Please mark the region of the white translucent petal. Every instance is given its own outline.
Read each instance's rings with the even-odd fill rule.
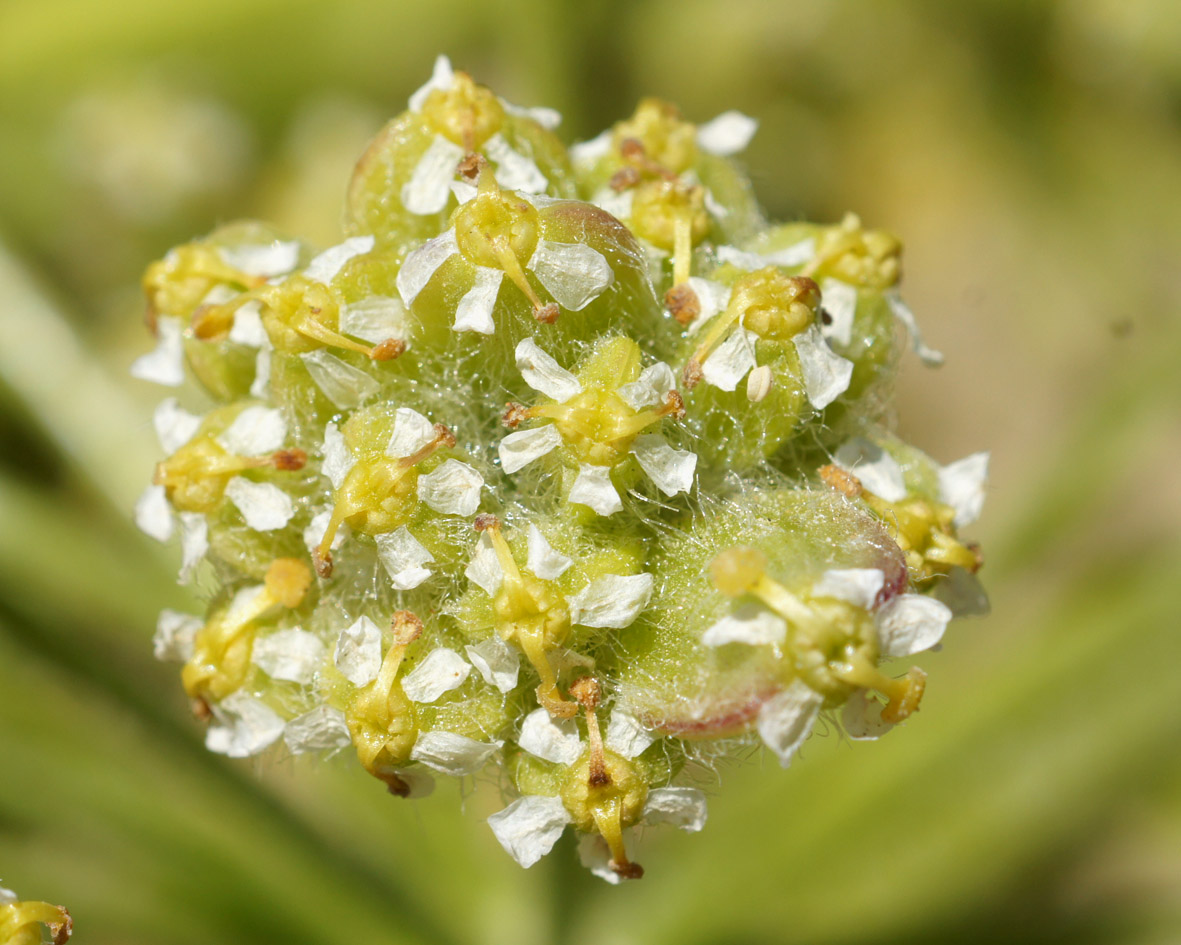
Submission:
[[[815,256],[816,251],[815,240],[812,236],[796,243],[760,256],[761,265],[774,265],[788,267],[801,265],[809,261]]]
[[[501,846],[523,867],[528,868],[536,863],[551,850],[571,819],[559,797],[530,796],[521,797],[507,807],[488,818],[488,823]]]
[[[517,743],[521,749],[543,760],[567,766],[574,764],[584,751],[574,720],[554,720],[546,709],[538,708],[525,717]]]
[[[241,588],[234,595],[222,618],[223,625],[227,627],[241,627],[259,617],[275,604],[264,584],[255,584]]]
[[[698,126],[696,134],[697,143],[703,150],[719,156],[728,156],[744,151],[758,128],[758,121],[733,109],[720,114],[709,122]]]
[[[310,554],[316,550],[322,541],[332,517],[332,512],[329,508],[314,515],[302,533],[303,541]],[[347,523],[342,523],[338,528],[329,549],[334,551],[339,549],[347,538],[351,531]]]
[[[664,404],[667,394],[676,389],[676,380],[670,367],[665,362],[658,362],[642,371],[636,381],[619,387],[617,391],[622,400],[638,412],[645,408]]]
[[[489,267],[477,266],[475,281],[471,289],[466,292],[457,305],[453,327],[457,331],[471,331],[490,336],[496,331],[492,315],[504,275],[503,271]]]
[[[171,538],[173,531],[173,517],[171,507],[167,500],[164,487],[160,485],[149,485],[135,502],[134,515],[136,524],[141,531],[160,542],[165,542]]]
[[[294,507],[291,498],[281,489],[272,483],[257,483],[240,476],[231,479],[225,488],[225,495],[241,512],[248,528],[262,532],[284,528],[294,515]]]
[[[830,404],[848,388],[851,379],[853,363],[837,354],[830,348],[816,325],[812,324],[806,329],[793,336],[792,340],[799,356],[805,391],[809,400],[815,408],[822,409]]]
[[[939,500],[955,509],[954,525],[958,528],[971,524],[979,518],[985,498],[990,456],[988,452],[978,452],[938,469]]]
[[[697,297],[700,309],[698,316],[687,326],[687,330],[690,334],[694,333],[710,319],[727,307],[730,297],[730,288],[718,282],[694,276],[686,281]]]
[[[622,501],[610,478],[610,467],[582,464],[568,497],[570,502],[586,505],[600,515],[608,516],[622,509]]]
[[[430,474],[418,477],[417,496],[437,513],[467,516],[475,514],[480,502],[480,495],[485,482],[480,474],[469,465],[450,458]]]
[[[742,608],[734,614],[725,616],[707,628],[702,637],[702,642],[705,646],[717,647],[733,643],[739,643],[753,646],[782,644],[786,638],[787,624],[782,618],[766,609],[753,605]]]
[[[231,247],[219,247],[219,254],[228,265],[248,275],[265,278],[270,278],[291,272],[298,262],[300,248],[298,242],[275,240],[264,244],[247,244]]]
[[[369,297],[347,304],[341,308],[339,326],[342,332],[373,344],[378,344],[392,338],[405,340],[408,333],[405,308],[400,298],[378,295]]]
[[[158,405],[153,414],[153,424],[158,441],[165,454],[170,455],[192,439],[200,425],[202,418],[187,411],[180,407],[176,398],[168,397]]]
[[[359,618],[350,626],[341,632],[334,651],[334,663],[342,675],[355,686],[359,687],[367,685],[377,677],[382,661],[381,643],[382,639],[380,630],[369,618],[364,616]]]
[[[199,306],[216,305],[222,305],[237,298],[240,292],[227,284],[216,284],[202,297]],[[256,301],[251,301],[242,306],[244,308],[249,306],[256,314],[261,312],[261,305]]]
[[[723,220],[729,215],[730,211],[727,207],[716,199],[711,190],[707,189],[704,190],[703,199],[704,206],[708,213],[716,219]]]
[[[697,460],[697,455],[691,451],[675,449],[658,434],[647,434],[636,437],[630,450],[646,474],[667,497],[688,491],[692,488]]]
[[[321,453],[322,457],[321,472],[328,477],[334,489],[339,489],[356,462],[335,422],[329,421],[326,426]]]
[[[856,437],[849,440],[838,449],[834,458],[836,464],[856,476],[866,490],[890,502],[902,501],[907,495],[902,469],[894,458],[880,446],[862,437]]]
[[[348,746],[352,742],[344,713],[340,710],[327,705],[321,705],[289,721],[284,728],[283,737],[288,750],[295,754],[324,751],[335,751]]]
[[[465,652],[469,660],[486,682],[505,694],[516,688],[519,675],[520,657],[519,652],[495,635],[476,644],[465,646]]]
[[[927,650],[939,643],[952,616],[951,610],[943,603],[930,597],[917,594],[903,594],[892,599],[877,613],[877,625],[881,651],[884,656],[903,657]]]
[[[461,205],[465,204],[478,195],[478,188],[462,180],[454,180],[451,184],[451,190],[457,201]]]
[[[990,605],[987,593],[976,575],[962,568],[951,568],[950,573],[936,583],[932,591],[933,596],[948,606],[954,617],[985,616],[990,612]]]
[[[397,288],[403,302],[407,307],[411,306],[418,295],[446,260],[459,251],[454,230],[450,229],[431,239],[415,250],[407,257],[398,273],[396,280]]]
[[[260,348],[267,343],[268,339],[261,317],[261,303],[256,300],[251,300],[237,308],[234,312],[232,325],[227,339],[234,343],[256,348]]]
[[[421,110],[431,92],[437,89],[444,91],[448,90],[452,87],[454,80],[454,73],[448,57],[440,54],[435,61],[430,79],[410,96],[408,101],[409,109],[416,112]]]
[[[405,799],[420,799],[431,795],[435,788],[435,780],[433,776],[420,769],[394,769],[394,772],[409,789]]]
[[[438,730],[420,732],[409,758],[444,774],[459,777],[475,774],[504,743],[500,741],[486,743],[452,732]]]
[[[562,445],[563,440],[557,427],[552,423],[541,426],[517,431],[505,436],[499,443],[498,452],[503,471],[507,474],[512,474],[558,447]]]
[[[515,116],[531,119],[548,130],[554,130],[561,124],[562,116],[557,110],[551,108],[538,106],[530,107],[524,107],[499,99],[502,106],[506,112]]]
[[[795,680],[786,688],[764,703],[760,709],[757,719],[757,730],[764,743],[776,754],[783,768],[788,767],[796,751],[811,732],[824,699],[799,680]]]
[[[304,275],[309,280],[327,285],[331,282],[348,261],[356,256],[373,251],[375,240],[372,235],[351,237],[336,245],[325,250],[313,258],[304,271]]]
[[[613,216],[622,221],[630,220],[634,202],[634,190],[630,189],[617,191],[609,186],[604,186],[594,194],[591,202]]]
[[[650,790],[641,816],[644,822],[650,824],[670,823],[688,832],[698,832],[703,829],[707,818],[707,799],[705,793],[699,789],[687,787],[663,787]]]
[[[251,660],[273,679],[293,682],[303,685],[310,684],[324,661],[326,648],[318,636],[298,628],[285,628],[267,636],[260,636],[255,640]]]
[[[519,343],[515,350],[515,362],[527,386],[562,404],[582,391],[582,386],[574,375],[562,367],[530,338],[526,338]]]
[[[587,244],[551,242],[543,239],[538,241],[535,251],[527,266],[561,307],[569,311],[579,311],[614,283],[614,273],[605,257]]]
[[[892,724],[882,719],[881,714],[884,704],[869,696],[864,689],[857,689],[848,699],[842,709],[841,720],[847,734],[851,740],[875,740],[893,728]]]
[[[751,271],[761,268],[766,264],[759,254],[740,250],[733,246],[727,245],[721,245],[716,248],[716,257],[719,264],[728,264],[744,270]]]
[[[132,377],[166,386],[179,386],[184,380],[184,363],[181,320],[175,317],[159,316],[156,320],[156,346],[152,351],[137,358],[131,365],[129,371]]]
[[[915,317],[912,311],[895,290],[886,294],[886,299],[895,317],[904,325],[910,336],[913,350],[927,366],[940,366],[944,361],[944,355],[940,352],[927,346],[923,340]]]
[[[445,693],[459,687],[466,680],[472,669],[471,665],[457,652],[445,647],[438,647],[426,655],[402,681],[402,688],[408,698],[417,703],[433,703]]]
[[[702,366],[704,381],[724,391],[733,391],[751,369],[756,366],[755,348],[756,334],[744,328],[740,327],[730,333],[726,340],[709,355]]]
[[[884,574],[880,569],[870,568],[858,569],[832,569],[825,571],[814,585],[810,594],[814,597],[829,597],[844,601],[864,609],[869,610],[873,608],[877,596],[884,584]]]
[[[287,427],[279,409],[261,406],[250,406],[240,412],[229,426],[215,439],[229,453],[241,456],[259,456],[279,450],[287,436]]]
[[[203,622],[200,617],[175,611],[170,609],[160,611],[153,640],[154,654],[157,660],[184,662],[192,656],[195,636],[202,628]]]
[[[848,345],[851,341],[858,296],[857,289],[853,286],[835,279],[828,278],[821,282],[822,309],[830,316],[831,320],[829,324],[821,326],[821,332],[825,339],[844,346]]]
[[[424,565],[435,560],[433,556],[409,531],[405,525],[394,531],[378,535],[375,539],[379,558],[386,570],[395,589],[402,590],[409,590],[421,585],[432,573]]]
[[[429,215],[438,213],[444,209],[451,195],[450,183],[455,177],[458,165],[465,155],[464,149],[437,133],[432,142],[413,169],[410,178],[403,186],[400,194],[402,203],[409,212],[419,215]]]
[[[396,410],[392,434],[385,450],[387,456],[398,458],[410,457],[435,440],[436,432],[432,422],[420,413],[410,408],[401,407]]]
[[[561,576],[574,562],[571,558],[556,551],[541,532],[531,523],[528,530],[527,541],[527,569],[537,577],[546,580],[553,580]]]
[[[473,558],[465,570],[465,576],[475,583],[491,596],[496,594],[503,580],[504,573],[489,535],[484,532],[477,541]]]
[[[268,339],[266,343],[259,348],[255,361],[255,376],[251,383],[250,392],[251,396],[263,399],[268,397],[272,355],[272,348]]]
[[[483,146],[484,155],[496,165],[495,178],[498,184],[505,189],[530,193],[544,193],[549,183],[545,176],[532,159],[514,150],[502,135],[498,133],[487,140]]]
[[[647,572],[634,575],[605,575],[597,578],[585,589],[569,599],[571,622],[589,627],[622,629],[630,625],[649,602],[653,589],[653,576]]]
[[[180,512],[179,517],[182,554],[182,562],[177,581],[183,585],[189,583],[196,568],[204,557],[209,548],[208,537],[208,524],[204,514],[192,512]]]
[[[339,409],[349,409],[374,396],[380,389],[379,383],[363,371],[350,365],[339,358],[322,350],[314,350],[300,356],[313,380],[329,400]]]
[[[285,725],[284,720],[262,702],[240,691],[234,693],[211,707],[215,721],[208,729],[206,735],[206,749],[233,758],[249,757],[262,751],[274,742],[282,735]]]
[[[656,741],[657,736],[645,729],[634,716],[617,706],[612,712],[609,719],[605,739],[606,747],[626,758],[635,758]]]
[[[604,839],[598,834],[579,834],[578,843],[578,851],[580,864],[597,877],[612,885],[619,885],[624,879],[610,867],[611,853]],[[627,827],[623,832],[625,842],[628,846],[634,831]]]
[[[17,894],[11,890],[6,888],[0,887],[0,905],[4,905],[18,901],[19,898]]]
[[[604,156],[610,151],[613,135],[611,129],[606,129],[593,139],[573,144],[569,149],[569,155],[572,162],[577,163],[592,162]]]

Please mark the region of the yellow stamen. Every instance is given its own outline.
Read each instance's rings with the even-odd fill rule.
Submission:
[[[72,935],[73,919],[66,908],[41,901],[15,901],[0,906],[0,942],[4,945],[38,945],[43,940],[39,925],[44,925],[49,929],[54,945],[65,945]]]

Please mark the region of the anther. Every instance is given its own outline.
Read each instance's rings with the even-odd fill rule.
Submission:
[[[701,306],[700,301],[696,293],[688,283],[680,283],[669,289],[664,298],[665,306],[676,321],[683,326],[687,326],[696,320],[701,314]]]
[[[271,463],[278,471],[298,471],[306,466],[307,455],[304,450],[297,448],[276,451],[271,457]]]
[[[828,464],[819,468],[818,474],[822,482],[831,489],[851,499],[857,498],[862,494],[863,488],[859,479],[851,473],[833,464]]]
[[[589,676],[580,678],[569,686],[569,694],[584,708],[586,719],[589,753],[588,784],[593,787],[602,787],[611,783],[611,778],[607,770],[602,739],[596,712],[600,702],[601,688],[597,680]]]
[[[487,163],[486,159],[480,154],[476,152],[469,152],[459,163],[457,167],[457,174],[465,180],[474,183],[478,178],[481,170]]]
[[[501,417],[501,421],[504,426],[511,429],[516,429],[524,420],[529,418],[529,410],[522,404],[515,402],[507,402],[506,408]]]

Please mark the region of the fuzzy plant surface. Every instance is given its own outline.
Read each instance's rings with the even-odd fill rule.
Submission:
[[[899,294],[900,242],[849,215],[837,224],[767,223],[738,160],[757,123],[734,111],[697,126],[653,99],[595,139],[565,147],[553,110],[512,106],[440,58],[430,79],[362,155],[347,187],[342,242],[323,249],[253,221],[228,224],[152,263],[143,279],[156,346],[132,365],[135,377],[182,390],[160,403],[153,420],[165,455],[135,510],[141,529],[182,549],[181,579],[208,596],[205,614],[161,613],[154,644],[159,658],[175,660],[210,749],[238,759],[263,753],[348,754],[395,796],[416,798],[442,777],[496,779],[507,801],[487,822],[504,849],[525,868],[541,859],[567,828],[579,832],[582,863],[610,883],[643,875],[630,853],[634,828],[662,823],[697,832],[706,822],[705,772],[762,744],[786,767],[819,722],[857,739],[877,739],[919,709],[927,676],[910,658],[939,644],[952,617],[984,608],[978,548],[959,535],[981,512],[988,455],[941,465],[890,432],[892,385],[907,337],[923,361],[937,363]]]

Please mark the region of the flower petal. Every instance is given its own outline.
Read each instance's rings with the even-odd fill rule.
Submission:
[[[476,644],[465,646],[465,652],[469,660],[486,682],[505,694],[517,687],[519,674],[520,658],[518,651],[509,645],[497,634]]]
[[[486,335],[495,333],[495,326],[492,316],[504,275],[502,270],[477,265],[475,281],[472,288],[461,298],[457,306],[453,326],[455,331],[471,331]]]
[[[481,490],[484,486],[484,481],[480,474],[468,464],[450,458],[431,473],[418,477],[417,496],[437,513],[472,516],[479,506]]]
[[[885,721],[881,716],[883,704],[870,696],[864,689],[857,689],[848,699],[842,709],[841,720],[847,734],[851,740],[875,740],[893,728],[893,724]]]
[[[338,750],[347,746],[352,742],[344,713],[337,709],[327,705],[321,705],[289,721],[284,728],[283,739],[289,751],[293,754]]]
[[[294,515],[294,508],[291,498],[281,489],[272,483],[257,483],[239,476],[231,479],[225,487],[225,495],[241,512],[248,528],[259,532],[272,531],[285,527]]]
[[[380,629],[367,617],[362,616],[340,634],[334,652],[334,663],[342,675],[357,688],[371,683],[377,676],[382,662],[381,644],[382,640]]]
[[[856,437],[845,442],[837,451],[834,458],[835,464],[856,476],[866,490],[889,502],[898,502],[908,496],[901,467],[891,454],[878,445],[862,437]]]
[[[630,625],[647,605],[651,597],[654,583],[652,575],[647,572],[634,575],[619,575],[609,574],[595,579],[581,592],[568,599],[572,623],[594,628],[610,628],[621,629]]]
[[[828,597],[847,602],[866,610],[873,609],[878,594],[884,585],[884,573],[879,569],[870,568],[862,569],[832,569],[825,571],[813,586],[811,593],[812,597]]]
[[[326,648],[318,636],[298,628],[287,628],[266,636],[259,636],[254,643],[251,660],[273,679],[293,682],[303,685],[310,684],[324,661]]]
[[[635,410],[639,411],[645,408],[664,404],[667,394],[676,388],[676,380],[670,367],[665,362],[658,362],[643,370],[636,381],[619,387],[617,392],[621,399]]]
[[[454,81],[454,74],[449,58],[444,55],[438,55],[435,61],[430,79],[410,96],[408,103],[409,110],[420,112],[431,92],[437,89],[444,91],[451,89]]]
[[[264,750],[282,735],[286,722],[260,700],[238,691],[210,707],[216,721],[207,729],[205,745],[208,750],[234,758],[248,757]]]
[[[268,398],[272,356],[272,348],[268,338],[265,343],[259,347],[255,360],[255,376],[251,383],[250,392],[251,396],[263,399]]]
[[[705,793],[699,789],[687,787],[663,787],[650,790],[641,816],[644,822],[649,824],[670,823],[688,832],[698,832],[703,829],[707,818],[707,801]]]
[[[940,352],[927,346],[923,340],[915,317],[912,311],[895,290],[886,294],[885,298],[896,318],[903,324],[910,336],[913,350],[927,366],[940,366],[944,361],[944,355]]]
[[[694,276],[687,280],[688,284],[693,290],[698,300],[700,308],[700,313],[685,329],[692,335],[709,320],[728,306],[731,292],[729,288],[721,283]]]
[[[527,569],[537,577],[546,580],[553,580],[561,576],[574,562],[571,558],[556,551],[537,527],[530,522],[527,538]]]
[[[857,289],[853,286],[835,279],[827,278],[821,282],[821,296],[823,310],[829,315],[831,320],[829,324],[821,326],[821,333],[826,340],[845,346],[851,341],[858,296]]]
[[[445,647],[438,647],[430,652],[402,681],[402,688],[408,698],[417,703],[433,703],[445,693],[461,686],[471,672],[471,665],[457,652]]]
[[[380,389],[379,383],[366,373],[324,350],[313,350],[300,356],[312,379],[328,399],[339,409],[349,409],[374,396]]]
[[[251,300],[240,306],[234,311],[231,329],[228,335],[228,340],[234,343],[256,348],[260,348],[269,342],[261,316],[261,303],[256,300]]]
[[[279,409],[260,406],[250,406],[240,412],[229,426],[216,439],[219,445],[229,453],[241,456],[258,456],[276,451],[282,446],[287,434],[287,427]]]
[[[809,400],[816,409],[822,409],[830,404],[848,388],[853,370],[852,362],[835,353],[824,339],[816,325],[812,324],[806,329],[793,336],[792,340],[799,357],[805,391]]]
[[[347,262],[356,256],[373,251],[375,239],[372,235],[351,237],[336,245],[328,248],[313,258],[304,271],[306,279],[326,285],[330,284]]]
[[[500,741],[486,743],[452,732],[438,730],[420,732],[409,758],[442,773],[458,777],[475,774],[504,743]]]
[[[191,440],[200,426],[202,418],[187,411],[180,407],[176,398],[168,397],[158,405],[153,414],[153,424],[158,441],[165,454],[170,455]]]
[[[622,509],[622,502],[610,478],[610,467],[583,464],[568,496],[570,502],[586,505],[600,515],[608,516]]]
[[[417,215],[429,215],[441,212],[446,206],[451,195],[450,183],[455,178],[458,165],[465,155],[464,149],[437,133],[415,166],[408,181],[401,187],[400,198],[406,210]]]
[[[248,275],[265,278],[270,278],[286,274],[292,271],[298,263],[300,247],[298,242],[274,240],[263,244],[245,244],[229,247],[219,247],[218,252],[224,262],[230,266]]]
[[[410,408],[402,407],[396,409],[392,434],[385,450],[386,455],[395,458],[403,458],[412,456],[436,438],[436,432],[432,422],[420,413]]]
[[[632,453],[648,477],[665,495],[670,497],[682,492],[689,492],[692,488],[698,455],[690,451],[675,449],[658,434],[647,434],[636,437],[631,448]]]
[[[149,485],[135,502],[134,516],[137,527],[144,533],[160,542],[168,541],[172,536],[174,524],[171,506],[167,500],[164,487],[160,485]]]
[[[189,583],[196,568],[209,549],[208,536],[208,524],[204,514],[191,512],[181,512],[179,516],[182,553],[182,562],[177,581],[183,585]]]
[[[764,743],[778,756],[782,767],[788,767],[796,751],[811,732],[824,698],[797,679],[762,705],[757,718],[757,730]]]
[[[607,748],[629,759],[634,758],[641,754],[657,740],[657,736],[644,728],[634,716],[617,706],[610,715],[604,741]]]
[[[170,609],[165,609],[160,612],[153,640],[154,655],[157,660],[185,662],[192,656],[195,636],[202,628],[203,622],[200,617],[175,611]]]
[[[156,330],[157,340],[155,348],[150,352],[140,356],[131,365],[129,371],[132,377],[166,386],[179,386],[184,380],[184,362],[181,321],[177,317],[159,316],[156,320]]]
[[[757,334],[739,326],[706,359],[702,366],[704,381],[724,391],[733,391],[750,370],[756,366],[755,347]]]
[[[373,344],[378,344],[391,338],[405,340],[408,334],[405,306],[398,297],[376,295],[347,304],[341,308],[339,325],[342,332]]]
[[[410,307],[419,294],[446,260],[459,252],[454,229],[450,229],[429,240],[408,255],[399,271],[396,280],[397,289],[405,306]]]
[[[567,766],[573,765],[583,753],[582,741],[572,720],[555,721],[546,709],[538,708],[524,718],[517,742],[520,748],[543,760]]]
[[[526,338],[519,343],[515,350],[515,363],[525,382],[528,386],[559,403],[563,403],[582,392],[582,386],[574,375],[562,367],[530,338]]]
[[[717,647],[733,643],[739,643],[753,646],[782,644],[785,640],[787,631],[787,624],[782,618],[764,608],[752,606],[732,615],[726,615],[709,627],[702,636],[702,643],[709,647]]]
[[[332,517],[332,512],[329,508],[315,514],[302,534],[303,541],[310,554],[314,553],[322,541]],[[340,548],[351,531],[346,523],[342,523],[338,529],[330,546],[330,550],[334,551]]]
[[[515,116],[526,118],[536,122],[544,128],[551,131],[555,129],[561,124],[562,116],[556,109],[538,106],[530,107],[522,107],[509,102],[502,98],[498,100],[506,112]]]
[[[512,474],[558,447],[562,445],[563,440],[557,427],[552,423],[537,427],[516,431],[505,436],[497,448],[503,471],[507,474]]]
[[[579,311],[614,283],[614,272],[605,257],[592,247],[581,243],[560,243],[540,239],[527,266],[561,307],[569,311]]]
[[[988,452],[978,452],[938,469],[939,500],[955,509],[954,525],[958,528],[971,524],[978,519],[984,503],[990,456]]]
[[[406,526],[401,526],[395,531],[378,535],[375,539],[378,550],[378,556],[391,580],[393,587],[399,590],[410,590],[422,584],[432,573],[424,564],[434,561],[433,555],[410,533]]]
[[[520,798],[502,810],[490,816],[488,823],[501,846],[523,867],[528,868],[536,863],[551,850],[570,820],[569,816],[560,798],[530,795]]]
[[[611,129],[606,129],[594,138],[573,144],[569,149],[569,155],[572,163],[587,163],[595,161],[609,153],[613,136]]]
[[[326,426],[321,453],[321,473],[328,477],[334,489],[339,489],[356,462],[335,422],[329,421]]]
[[[990,604],[987,593],[976,575],[962,568],[951,568],[950,573],[936,583],[932,591],[932,596],[949,607],[954,617],[984,616],[990,613]]]
[[[908,656],[929,649],[939,643],[952,616],[951,610],[943,603],[930,597],[917,594],[904,594],[896,597],[883,607],[876,617],[881,650],[883,656],[898,657]]]
[[[483,149],[484,155],[496,165],[495,178],[501,188],[529,193],[544,193],[549,185],[547,179],[532,159],[514,150],[503,136],[499,133],[486,140]]]
[[[719,263],[727,263],[748,271],[770,266],[794,267],[804,264],[813,258],[816,252],[815,239],[810,237],[786,247],[764,254],[742,251],[734,247],[725,245],[717,247],[717,258]]]
[[[621,191],[616,191],[609,186],[604,186],[592,196],[591,202],[620,221],[626,221],[630,219],[634,203],[634,190],[628,189]]]
[[[578,840],[579,863],[595,876],[612,885],[619,885],[624,879],[611,866],[611,853],[603,837],[598,834],[580,834]],[[623,833],[625,843],[630,847],[630,839],[634,831],[626,827]]]
[[[720,114],[710,121],[698,126],[696,133],[697,144],[705,151],[720,156],[728,156],[744,151],[758,128],[758,121],[735,110],[729,110]]]
[[[492,597],[496,594],[503,580],[504,574],[490,537],[484,532],[476,543],[476,549],[471,561],[465,570],[465,576],[479,586]]]

